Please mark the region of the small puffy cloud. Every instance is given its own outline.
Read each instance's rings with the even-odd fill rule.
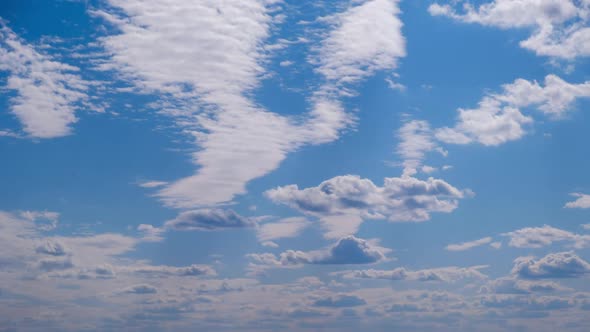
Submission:
[[[374,270],[374,269],[350,271],[343,273],[344,278],[374,279],[395,280],[425,281],[454,282],[463,279],[484,279],[488,277],[479,271],[487,267],[488,266],[476,266],[464,268],[451,266],[452,267],[446,267],[418,270],[412,271],[402,267],[391,270]]]
[[[366,301],[362,298],[355,295],[339,294],[338,295],[321,298],[317,300],[313,304],[314,306],[323,307],[341,308],[361,306],[366,304]]]
[[[578,278],[590,273],[590,264],[572,252],[560,252],[558,253],[551,253],[542,258],[538,259],[534,257],[519,257],[514,262],[514,266],[512,270],[512,274],[523,279],[540,279],[563,278]]]
[[[134,294],[153,294],[157,293],[157,289],[153,286],[148,284],[137,284],[139,285],[134,285],[127,288],[122,291],[123,293]]]
[[[377,245],[371,241],[357,238],[351,235],[340,239],[332,246],[324,250],[304,252],[305,251],[288,250],[280,254],[278,257],[270,253],[256,254],[246,255],[258,264],[269,267],[286,267],[307,264],[370,264],[379,262],[385,260],[387,255],[391,250]]]
[[[510,238],[509,246],[520,248],[539,248],[550,245],[556,242],[568,242],[573,248],[584,248],[590,246],[590,235],[581,235],[559,229],[546,225],[539,227],[529,227],[502,234]]]
[[[432,4],[429,8],[430,14],[436,16],[445,16],[461,22],[478,24],[506,29],[515,28],[528,29],[532,32],[528,38],[520,42],[521,47],[532,51],[541,56],[547,56],[571,60],[580,57],[590,56],[590,29],[586,25],[589,14],[589,6],[587,1],[557,0],[496,0],[475,6],[464,0],[450,2],[453,4]]]
[[[585,209],[590,208],[590,195],[583,194],[581,193],[572,193],[571,196],[577,197],[576,200],[569,202],[566,203],[564,207],[567,208],[578,208]]]
[[[492,238],[490,237],[487,237],[476,240],[462,243],[458,244],[452,244],[448,245],[445,249],[449,251],[463,251],[468,250],[475,247],[491,243],[492,242]]]
[[[333,238],[356,233],[358,227],[364,219],[386,219],[393,222],[404,221],[424,221],[430,219],[430,213],[437,212],[449,213],[458,206],[458,200],[464,198],[466,193],[441,180],[432,178],[421,180],[412,177],[390,178],[385,178],[383,187],[376,186],[371,180],[361,178],[355,175],[346,175],[333,178],[323,182],[319,186],[303,189],[299,189],[297,185],[291,185],[280,187],[266,191],[265,195],[274,202],[284,204],[296,209],[306,214],[318,217],[328,231],[326,237]]]
[[[47,240],[42,244],[36,247],[35,251],[38,253],[43,254],[55,256],[62,256],[66,255],[67,251],[65,247],[62,243],[55,241]]]
[[[255,226],[255,221],[238,214],[232,210],[216,209],[200,209],[181,212],[175,219],[170,220],[165,223],[164,227],[170,229],[182,231],[203,230],[214,230],[229,229],[251,227]]]
[[[298,217],[294,217],[290,218],[285,218],[275,222],[271,222],[260,225],[257,231],[259,240],[264,244],[280,238],[289,238],[298,236],[304,229],[310,225],[310,223],[306,218]]]

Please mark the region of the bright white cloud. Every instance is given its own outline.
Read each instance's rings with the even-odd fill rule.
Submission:
[[[580,193],[572,193],[571,196],[576,197],[577,197],[574,201],[570,202],[565,203],[565,208],[578,208],[585,209],[590,208],[590,195],[588,195]]]
[[[483,3],[478,6],[473,5],[471,1],[453,1],[451,5],[432,4],[429,8],[430,15],[441,16],[446,16],[465,23],[473,23],[505,29],[518,28],[525,28],[531,30],[531,34],[529,38],[520,42],[520,46],[533,51],[538,55],[561,58],[570,60],[579,57],[585,57],[590,55],[590,29],[587,25],[590,14],[590,5],[587,1],[557,0],[495,0]]]
[[[486,244],[490,244],[492,242],[492,238],[490,237],[487,237],[476,240],[462,243],[458,244],[452,244],[448,245],[445,249],[449,251],[463,251],[471,249],[475,247],[481,246]]]
[[[280,187],[266,191],[265,195],[274,202],[287,205],[309,215],[319,217],[327,231],[326,237],[333,238],[356,233],[358,227],[364,219],[386,219],[393,222],[404,221],[424,221],[430,219],[430,214],[436,212],[450,213],[457,207],[459,199],[465,198],[465,193],[442,180],[431,178],[427,180],[420,180],[412,177],[390,178],[385,178],[383,187],[376,186],[371,180],[352,175],[345,175],[336,177],[322,182],[319,186],[303,189],[299,189],[297,185],[291,185]]]
[[[554,75],[547,75],[543,86],[535,81],[531,82],[523,79],[518,79],[510,84],[503,85],[501,93],[487,95],[480,102],[478,107],[473,109],[459,109],[457,122],[454,127],[446,127],[440,128],[435,131],[436,138],[443,142],[453,144],[466,144],[475,142],[490,146],[494,146],[519,139],[527,133],[525,127],[533,123],[533,118],[525,115],[521,112],[521,108],[534,107],[552,118],[560,118],[571,108],[574,101],[578,98],[585,98],[590,97],[590,83],[571,84]]]
[[[16,92],[16,96],[10,98],[10,110],[19,120],[28,136],[43,139],[65,136],[71,133],[71,125],[77,121],[75,112],[83,107],[88,98],[87,93],[89,84],[80,77],[79,68],[57,61],[49,55],[41,53],[32,46],[20,38],[0,19],[0,71],[7,71],[8,75],[6,88]]]

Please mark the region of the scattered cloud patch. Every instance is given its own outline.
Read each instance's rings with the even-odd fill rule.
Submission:
[[[590,264],[572,252],[560,252],[558,253],[551,253],[539,259],[532,257],[519,257],[514,262],[514,266],[511,273],[519,278],[528,279],[578,278],[590,273]]]
[[[492,242],[492,238],[490,237],[487,237],[476,240],[462,243],[458,244],[452,244],[448,245],[445,249],[449,251],[463,251],[471,249],[475,247],[481,246],[486,244],[490,244]]]
[[[210,230],[230,229],[254,227],[256,223],[251,219],[241,216],[232,210],[216,209],[201,209],[195,210],[181,212],[176,218],[168,221],[164,225],[165,228],[180,231]]]
[[[571,196],[577,197],[576,200],[569,202],[566,203],[564,207],[567,208],[576,208],[585,209],[590,208],[590,195],[588,195],[580,193],[572,193]]]
[[[319,186],[303,189],[299,189],[297,185],[290,185],[269,190],[265,192],[266,196],[276,203],[285,204],[306,214],[318,217],[328,231],[326,236],[332,238],[355,233],[358,227],[364,219],[386,219],[393,222],[406,221],[424,221],[430,219],[430,213],[439,212],[448,213],[457,208],[459,199],[464,198],[467,193],[456,188],[442,180],[431,178],[421,180],[411,177],[385,178],[383,187],[376,186],[370,179],[363,179],[355,175],[345,175],[332,178],[323,182]]]

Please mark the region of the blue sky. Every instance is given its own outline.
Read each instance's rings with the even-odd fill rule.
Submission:
[[[586,0],[495,0],[477,1],[383,0],[323,1],[243,0],[209,1],[104,0],[100,1],[10,1],[0,4],[0,242],[0,330],[347,331],[587,331],[590,306],[590,185],[588,156],[590,92],[590,3]]]

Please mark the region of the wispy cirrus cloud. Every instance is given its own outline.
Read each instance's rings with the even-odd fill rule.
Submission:
[[[249,95],[260,83],[266,71],[265,64],[273,48],[268,46],[272,27],[279,22],[280,1],[253,0],[224,2],[222,6],[211,1],[192,4],[179,1],[163,4],[147,0],[123,1],[111,0],[109,8],[93,11],[93,15],[101,17],[114,26],[118,33],[102,37],[100,42],[112,56],[103,63],[101,69],[117,71],[140,92],[158,91],[164,94],[163,112],[178,119],[177,123],[194,136],[200,149],[192,154],[192,161],[199,167],[195,174],[167,184],[155,194],[169,206],[186,209],[228,202],[238,195],[246,192],[245,184],[277,168],[287,154],[306,144],[320,144],[338,139],[340,131],[352,124],[352,117],[346,113],[338,97],[349,83],[356,82],[378,70],[395,68],[398,58],[406,55],[396,1],[375,0],[352,6],[345,11],[328,18],[331,29],[318,51],[317,72],[325,78],[321,92],[309,97],[312,107],[306,117],[296,119],[270,112],[250,100]],[[365,47],[359,48],[350,43],[361,40]]]

